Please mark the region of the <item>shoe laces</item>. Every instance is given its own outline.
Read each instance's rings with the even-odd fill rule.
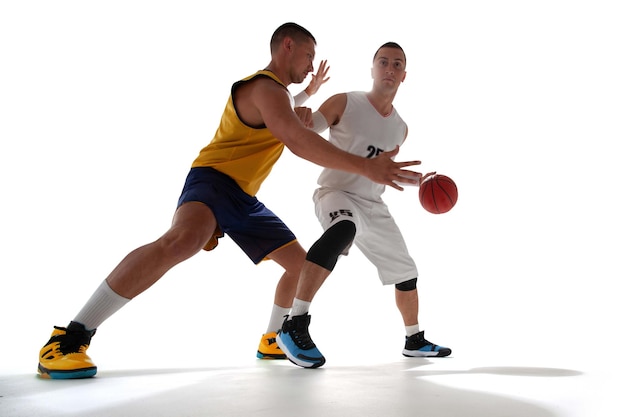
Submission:
[[[292,320],[294,326],[289,333],[296,344],[300,349],[307,350],[312,349],[316,347],[315,343],[312,340],[308,331],[308,321],[302,320]]]
[[[426,340],[424,336],[424,331],[421,331],[407,338],[407,344],[408,346],[412,346],[416,348],[420,348],[427,345],[433,345],[433,344]]]
[[[52,338],[51,342],[58,342],[58,351],[64,355],[72,353],[83,353],[89,346],[91,338],[91,333],[87,331],[76,331],[66,330],[65,334],[58,335]]]

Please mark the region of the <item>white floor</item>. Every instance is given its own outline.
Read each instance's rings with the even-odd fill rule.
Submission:
[[[230,416],[378,416],[535,416],[622,416],[624,410],[600,401],[592,393],[594,376],[575,369],[514,366],[469,367],[460,360],[453,358],[439,361],[421,360],[400,360],[369,366],[330,366],[316,370],[304,370],[285,363],[261,361],[239,366],[217,366],[194,369],[104,370],[91,380],[65,381],[40,380],[32,375],[10,375],[1,378],[0,414],[4,417],[41,416],[205,416],[209,415]]]
[[[243,360],[207,356],[186,359],[197,362],[197,366],[175,367],[176,355],[168,355],[172,346],[163,345],[161,351],[164,357],[160,364],[153,355],[154,367],[113,367],[105,360],[96,377],[84,380],[41,380],[33,373],[11,372],[0,376],[0,417],[111,416],[287,416],[404,416],[557,417],[623,416],[626,411],[621,400],[621,375],[624,368],[617,362],[571,360],[561,355],[549,354],[534,359],[517,355],[471,354],[470,359],[461,352],[448,358],[417,359],[388,354],[384,344],[380,361],[357,359],[338,346],[325,353],[329,362],[323,367],[313,370],[299,368],[286,361],[261,361],[249,356]],[[376,341],[362,339],[363,347]],[[188,363],[181,353],[181,363]],[[118,358],[107,358],[113,362]]]

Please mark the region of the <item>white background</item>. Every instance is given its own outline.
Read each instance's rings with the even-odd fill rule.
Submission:
[[[66,325],[114,266],[133,248],[156,239],[167,229],[188,168],[200,149],[212,138],[232,83],[269,63],[269,38],[276,27],[289,20],[304,25],[318,38],[317,58],[329,60],[331,80],[307,104],[315,109],[332,93],[371,88],[370,68],[374,52],[383,42],[396,41],[406,50],[408,74],[394,104],[409,126],[409,137],[397,160],[423,160],[422,170],[451,175],[459,187],[459,202],[452,212],[435,217],[419,207],[416,187],[384,194],[415,256],[420,273],[421,324],[430,340],[453,348],[456,357],[483,355],[492,364],[525,357],[531,366],[556,366],[601,374],[615,370],[611,357],[623,355],[624,211],[622,148],[626,133],[625,13],[619,1],[480,1],[430,2],[307,2],[296,5],[255,2],[128,1],[3,2],[0,6],[0,126],[1,244],[0,315],[2,330],[0,372],[35,372],[37,352],[55,325]],[[90,351],[100,368],[155,367],[155,360],[182,366],[253,355],[266,326],[279,269],[268,262],[255,267],[227,237],[213,253],[202,253],[182,264],[101,326]],[[338,267],[313,303],[312,336],[328,358],[350,361],[355,343],[366,355],[395,356],[402,348],[404,331],[393,301],[393,288],[381,287],[375,271],[355,249]],[[321,233],[310,200],[320,168],[286,151],[257,196],[286,221],[307,249]]]

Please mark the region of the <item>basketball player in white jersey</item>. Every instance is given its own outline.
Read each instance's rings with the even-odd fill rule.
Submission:
[[[311,317],[308,312],[314,296],[334,268],[340,255],[346,255],[353,242],[377,268],[380,279],[384,285],[395,285],[395,299],[406,328],[404,355],[411,357],[443,357],[451,354],[451,349],[434,344],[425,339],[418,322],[417,267],[409,253],[401,232],[381,197],[386,187],[365,177],[325,167],[318,180],[319,187],[314,193],[316,214],[325,231],[309,250],[301,274],[291,311],[278,335],[278,345],[290,361],[302,367],[315,368],[324,365],[325,359],[311,339],[308,330]],[[313,129],[319,133],[330,127],[329,142],[350,153],[370,158],[401,145],[407,137],[407,126],[393,105],[394,98],[406,75],[406,59],[404,51],[397,43],[389,42],[381,46],[374,55],[372,72],[373,86],[370,92],[351,92],[334,95],[324,102],[313,116]],[[418,174],[420,181],[435,173]]]

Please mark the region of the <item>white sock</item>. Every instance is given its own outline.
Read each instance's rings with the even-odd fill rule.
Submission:
[[[407,337],[409,337],[420,332],[419,324],[415,324],[417,325],[405,326],[406,332]]]
[[[284,308],[274,304],[272,310],[270,320],[267,328],[266,333],[274,332],[278,332],[279,329],[281,329],[285,316],[289,314],[291,308]]]
[[[117,294],[113,291],[105,279],[80,311],[73,321],[83,324],[87,330],[92,330],[98,328],[103,322],[120,309],[131,300]]]
[[[299,299],[295,298],[291,310],[290,317],[302,315],[308,313],[311,303],[311,302],[304,301]]]

